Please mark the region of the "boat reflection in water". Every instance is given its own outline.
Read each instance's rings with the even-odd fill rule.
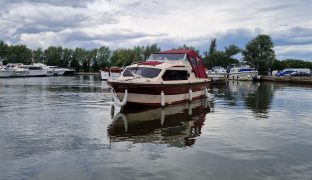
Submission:
[[[210,111],[209,102],[205,99],[199,99],[190,103],[186,103],[169,106],[164,109],[160,108],[135,109],[123,108],[116,115],[114,112],[114,106],[112,106],[112,123],[108,128],[108,134],[111,142],[128,141],[135,143],[150,143],[167,144],[174,147],[181,147],[192,146],[195,142],[195,138],[201,134],[201,129],[204,124],[206,114]]]

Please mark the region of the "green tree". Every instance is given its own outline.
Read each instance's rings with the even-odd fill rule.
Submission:
[[[2,41],[0,41],[0,61],[5,59],[7,57],[8,51],[9,46],[5,43]]]
[[[132,49],[118,49],[114,51],[112,57],[111,56],[111,61],[112,65],[119,66],[121,66],[119,67],[130,65],[133,61],[134,63],[135,54],[134,54]]]
[[[90,63],[90,71],[94,72],[98,72],[99,70],[99,66],[97,60],[98,49],[95,48],[95,49],[90,50],[88,54],[88,58]]]
[[[227,47],[225,47],[225,53],[228,58],[230,58],[235,55],[239,53],[240,53],[241,49],[237,46],[233,44],[231,45],[230,45]]]
[[[11,45],[13,46],[9,46],[8,48],[6,60],[9,63],[16,63],[31,64],[32,62],[32,50],[28,48],[24,45]]]
[[[200,51],[194,47],[193,46],[189,46],[185,44],[181,45],[183,46],[180,46],[177,48],[176,49],[190,50],[194,50],[197,54],[200,54]]]
[[[211,39],[211,41],[209,51],[207,55],[210,56],[211,56],[217,52],[216,39],[217,38],[215,38]]]
[[[279,70],[279,71],[284,69],[284,66],[282,62],[278,60],[273,60],[273,61],[270,67],[271,70]]]
[[[37,48],[37,49],[32,51],[33,62],[34,61],[36,63],[41,62],[43,58],[44,54],[43,55],[43,50],[41,48]]]
[[[87,64],[85,61],[86,55],[86,50],[82,48],[76,48],[73,53],[73,55],[72,59],[70,63],[70,67],[76,70],[76,71],[80,71],[82,68],[82,66],[84,63]]]
[[[46,65],[55,66],[60,66],[62,63],[62,54],[63,50],[62,47],[59,47],[52,46],[48,47],[45,51],[44,49],[44,58],[45,56],[44,62]]]
[[[161,50],[156,43],[154,44],[150,45],[152,46],[147,45],[144,49],[144,60],[147,60],[152,53],[160,52]]]
[[[273,49],[273,43],[270,36],[260,34],[262,35],[259,35],[248,43],[247,44],[245,48],[242,52],[245,61],[249,63],[254,66],[258,70],[260,74],[266,74],[266,73],[274,60],[275,60],[275,53]]]
[[[96,59],[97,64],[101,67],[109,67],[111,64],[110,60],[112,53],[108,46],[103,46],[99,48],[97,54],[97,61]]]
[[[71,60],[72,62],[73,54],[73,50],[68,48],[64,48],[66,49],[63,49],[62,59],[60,64],[58,65],[61,67],[69,67],[70,65]]]
[[[205,53],[206,55],[205,59],[204,57],[205,66],[208,66],[206,67],[211,68],[215,66],[221,66],[225,68],[231,64],[234,64],[238,62],[238,60],[232,57],[235,55],[239,53],[240,52],[240,48],[237,46],[233,44],[227,47],[226,46],[224,51],[219,51],[215,48],[217,48],[216,40],[215,38],[211,40],[210,47],[208,53]]]
[[[144,56],[145,49],[143,45],[142,47],[139,46],[133,48],[134,57],[134,61],[137,62],[141,61],[146,60]]]

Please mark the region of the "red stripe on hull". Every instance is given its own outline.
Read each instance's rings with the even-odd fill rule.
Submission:
[[[189,92],[189,89],[192,89],[193,92],[204,90],[204,89],[209,87],[209,83],[207,82],[194,83],[176,84],[136,84],[124,83],[112,82],[108,82],[109,85],[113,88],[115,92],[120,93],[124,93],[126,88],[127,89],[129,94],[130,93],[142,94],[159,95],[163,90],[165,95],[185,94]]]

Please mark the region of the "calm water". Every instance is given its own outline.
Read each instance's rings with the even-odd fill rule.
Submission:
[[[312,179],[312,86],[296,86],[284,84],[240,82],[231,82],[226,86],[214,87],[210,90],[214,97],[208,101],[204,99],[185,104],[169,107],[164,110],[158,108],[150,109],[121,109],[112,105],[106,83],[93,76],[28,78],[14,79],[0,79],[0,179],[71,179],[75,180],[86,179],[232,179]]]

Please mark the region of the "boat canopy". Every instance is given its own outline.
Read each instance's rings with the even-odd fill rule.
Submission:
[[[147,60],[148,61],[155,61],[153,60],[160,61],[178,61],[183,60],[181,61],[187,60],[187,58],[185,53],[183,54],[175,54],[159,53],[154,53],[156,54],[152,54]]]
[[[171,60],[180,61],[178,60],[185,61],[189,61],[196,76],[196,77],[201,78],[207,78],[207,77],[203,63],[203,59],[193,50],[186,50],[183,49],[179,50],[172,50],[164,51],[157,53],[153,53],[148,60],[149,61],[154,61]]]

